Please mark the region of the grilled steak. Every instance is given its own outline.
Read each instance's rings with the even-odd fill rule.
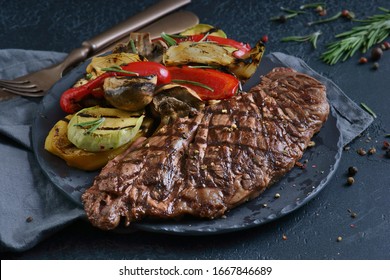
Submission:
[[[171,123],[160,128],[154,135],[108,164],[95,179],[93,186],[86,191],[82,197],[87,215],[92,224],[102,229],[111,229],[116,228],[124,216],[126,225],[146,217],[171,218],[187,215],[208,218],[216,218],[221,216],[228,210],[248,200],[256,197],[269,186],[290,170],[301,157],[311,138],[321,127],[327,118],[329,109],[324,86],[318,81],[308,76],[286,68],[277,68],[262,78],[262,82],[247,93],[243,93],[208,107],[191,117],[180,118]]]

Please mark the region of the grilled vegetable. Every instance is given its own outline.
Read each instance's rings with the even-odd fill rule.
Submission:
[[[83,107],[78,103],[89,95],[102,98],[104,95],[103,89],[102,89],[104,82],[108,77],[123,76],[150,75],[157,75],[157,84],[169,83],[171,79],[170,74],[167,69],[163,65],[153,62],[146,62],[136,62],[127,64],[120,67],[113,67],[103,68],[106,72],[94,79],[87,82],[86,84],[66,90],[61,96],[60,101],[60,105],[63,111],[71,114],[76,112]],[[134,108],[128,110],[139,110],[143,108],[144,105]],[[118,108],[122,108],[121,104],[120,102]]]
[[[144,118],[144,115],[140,113],[133,113],[111,108],[92,107],[90,108],[86,108],[80,111],[73,116],[69,123],[67,132],[69,141],[73,143],[77,148],[93,152],[106,151],[117,148],[133,140],[139,131]]]
[[[157,76],[153,75],[152,76],[142,77],[112,77],[106,79],[103,86],[104,90],[104,95],[107,101],[113,106],[120,109],[132,111],[136,111],[143,110],[152,100],[157,82]]]
[[[192,68],[187,66],[177,67],[173,66],[168,68],[171,74],[173,81],[184,85],[190,88],[196,92],[199,97],[203,100],[216,100],[230,98],[237,92],[239,87],[239,83],[238,79],[231,75],[214,69],[202,68]]]
[[[157,77],[157,85],[159,85],[166,84],[171,82],[171,77],[170,73],[167,68],[163,65],[162,64],[150,61],[145,61],[141,62],[136,62],[121,66],[121,69],[126,70],[124,71],[134,72],[138,74],[139,76],[143,76],[156,75]]]
[[[94,79],[107,71],[104,70],[104,68],[109,68],[113,66],[119,66],[126,65],[132,62],[144,61],[145,59],[136,54],[130,53],[116,53],[103,56],[93,57],[90,64],[87,66],[86,71],[87,74],[90,74],[90,79]]]
[[[256,46],[240,58],[234,57],[231,47],[227,47],[213,42],[195,42],[185,41],[169,48],[163,57],[163,61],[166,66],[173,66],[193,64],[197,64],[213,66],[226,68],[237,76],[240,80],[244,81],[248,79],[253,75],[257,68],[263,55],[264,49],[263,42],[259,41]]]
[[[169,123],[169,120],[173,120],[179,117],[185,117],[191,115],[192,112],[196,112],[204,107],[204,103],[194,90],[188,87],[182,85],[174,84],[166,84],[158,89],[155,95],[151,104],[152,112],[157,116],[161,118],[163,124]]]
[[[210,25],[206,24],[198,24],[192,27],[191,27],[180,33],[180,35],[185,36],[202,34],[205,35],[215,36],[224,38],[228,38],[227,37],[226,33],[222,30],[218,28],[216,28]]]
[[[91,152],[80,149],[70,142],[67,136],[68,124],[73,115],[69,115],[57,122],[50,131],[45,141],[45,149],[49,152],[65,160],[68,165],[82,170],[91,171],[99,169],[108,163],[108,161],[127,150],[134,140],[141,136],[144,133],[140,130],[133,139],[133,140],[116,149],[100,152]]]

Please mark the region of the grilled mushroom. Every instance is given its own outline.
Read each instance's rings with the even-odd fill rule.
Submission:
[[[107,101],[113,106],[119,109],[131,111],[138,111],[144,109],[152,100],[154,95],[154,91],[157,83],[157,76],[151,75],[152,76],[140,77],[113,77],[107,78],[104,82],[103,87],[105,94],[104,94]]]
[[[155,95],[151,104],[152,112],[157,116],[161,117],[162,123],[167,123],[171,120],[181,117],[191,116],[199,110],[204,107],[204,103],[198,95],[191,89],[182,85],[171,83],[173,84],[168,84],[161,87],[156,91]]]

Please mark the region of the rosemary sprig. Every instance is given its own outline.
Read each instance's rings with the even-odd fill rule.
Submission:
[[[334,16],[326,18],[326,19],[319,20],[317,21],[313,21],[308,23],[308,26],[311,26],[316,24],[320,24],[328,22],[333,21],[341,17],[343,13],[339,12],[334,15]]]
[[[301,10],[297,11],[299,10],[293,10],[288,8],[282,7],[280,7],[280,11],[281,10],[287,13],[294,14],[305,14],[306,12]]]
[[[164,32],[161,33],[161,38],[166,41],[169,46],[173,46],[177,45],[176,41],[169,35]]]
[[[136,54],[138,54],[138,51],[135,45],[135,43],[133,39],[130,39],[129,42],[129,44],[133,53]]]
[[[298,13],[290,13],[287,15],[283,15],[272,17],[270,19],[271,21],[275,21],[284,22],[291,18],[292,18],[298,15]]]
[[[365,103],[362,103],[360,104],[363,109],[365,110],[375,118],[377,118],[377,116],[373,110],[368,107]]]
[[[212,91],[210,92],[214,92],[214,89],[202,83],[194,81],[188,80],[172,79],[172,82],[182,84],[190,84],[198,86],[206,89]]]
[[[310,8],[316,8],[320,6],[323,7],[325,7],[325,3],[321,2],[316,2],[318,3],[310,3],[301,5],[299,8],[302,10]]]
[[[138,76],[139,75],[138,73],[124,70],[119,66],[115,65],[112,65],[114,66],[103,68],[101,68],[102,71],[111,72],[117,72],[129,74]]]
[[[74,124],[74,126],[87,127],[89,127],[87,131],[85,131],[85,134],[89,134],[93,132],[98,128],[102,125],[101,124],[105,121],[105,118],[103,117],[99,117],[101,118],[92,121],[88,121],[76,124]]]
[[[290,42],[292,41],[297,42],[301,42],[310,41],[315,49],[317,48],[317,45],[318,37],[322,34],[321,31],[317,31],[308,35],[300,36],[293,36],[285,37],[280,40],[283,42]]]
[[[360,22],[361,24],[354,27],[349,31],[338,34],[335,38],[341,38],[337,41],[333,42],[327,46],[327,50],[321,55],[321,59],[326,63],[333,65],[340,61],[344,61],[351,57],[360,49],[362,53],[366,53],[369,48],[385,40],[390,35],[390,9],[378,8],[384,13],[382,14],[374,15],[364,20],[355,20],[356,22]]]
[[[217,69],[220,67],[216,65],[189,65],[188,68],[192,68],[205,69]]]

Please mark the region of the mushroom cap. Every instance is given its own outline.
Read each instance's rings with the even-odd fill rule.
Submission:
[[[105,80],[103,86],[105,99],[113,106],[119,109],[131,111],[138,111],[143,109],[152,101],[157,82],[157,75],[152,75],[150,76],[140,77],[136,76],[132,77],[124,76],[126,77],[110,77]]]
[[[182,85],[171,83],[172,84],[167,84],[161,87],[156,91],[155,95],[151,104],[153,114],[160,116],[163,120],[164,118],[175,119],[181,117],[191,116],[191,115],[199,110],[204,107],[204,103],[194,90]]]

